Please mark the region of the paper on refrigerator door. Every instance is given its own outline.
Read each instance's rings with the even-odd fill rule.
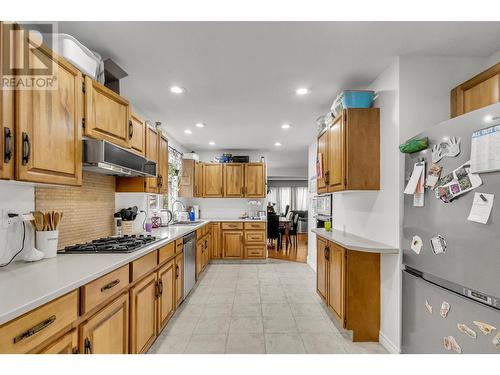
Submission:
[[[494,194],[480,193],[475,193],[470,213],[467,220],[485,224],[487,223],[490,216],[493,204],[494,198]]]
[[[421,176],[422,176],[424,168],[424,164],[420,163],[415,163],[414,166],[410,179],[404,191],[405,194],[414,194],[417,190]]]
[[[424,206],[425,196],[425,162],[421,162],[422,170],[421,174],[420,175],[414,195],[413,204],[414,207],[422,207]]]

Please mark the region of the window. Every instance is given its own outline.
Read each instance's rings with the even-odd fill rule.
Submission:
[[[179,181],[181,175],[182,163],[182,153],[173,148],[169,146],[168,152],[169,152],[168,184],[168,194],[163,196],[163,209],[167,209],[171,208],[174,201],[178,199]]]
[[[268,201],[274,204],[275,211],[279,214],[284,214],[286,210],[286,206],[289,205],[291,210],[307,210],[307,202],[308,194],[307,187],[269,187]]]

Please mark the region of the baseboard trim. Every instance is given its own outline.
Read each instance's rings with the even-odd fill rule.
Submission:
[[[400,354],[400,349],[380,331],[379,332],[379,343],[391,354]]]

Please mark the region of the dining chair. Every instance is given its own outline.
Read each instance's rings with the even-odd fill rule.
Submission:
[[[297,237],[298,229],[299,215],[300,214],[296,213],[293,216],[292,223],[289,232],[290,244],[294,246],[297,250],[298,246],[298,235]]]
[[[281,247],[281,237],[279,227],[279,216],[276,214],[269,213],[267,216],[267,235],[268,243],[269,241],[274,248],[274,240],[276,239],[278,243],[278,247]]]

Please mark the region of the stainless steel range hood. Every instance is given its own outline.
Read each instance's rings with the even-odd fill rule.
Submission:
[[[130,177],[140,176],[151,177],[155,177],[157,172],[157,167],[156,162],[147,160],[147,159],[130,151],[103,140],[83,139],[83,169],[89,171],[110,175]]]

